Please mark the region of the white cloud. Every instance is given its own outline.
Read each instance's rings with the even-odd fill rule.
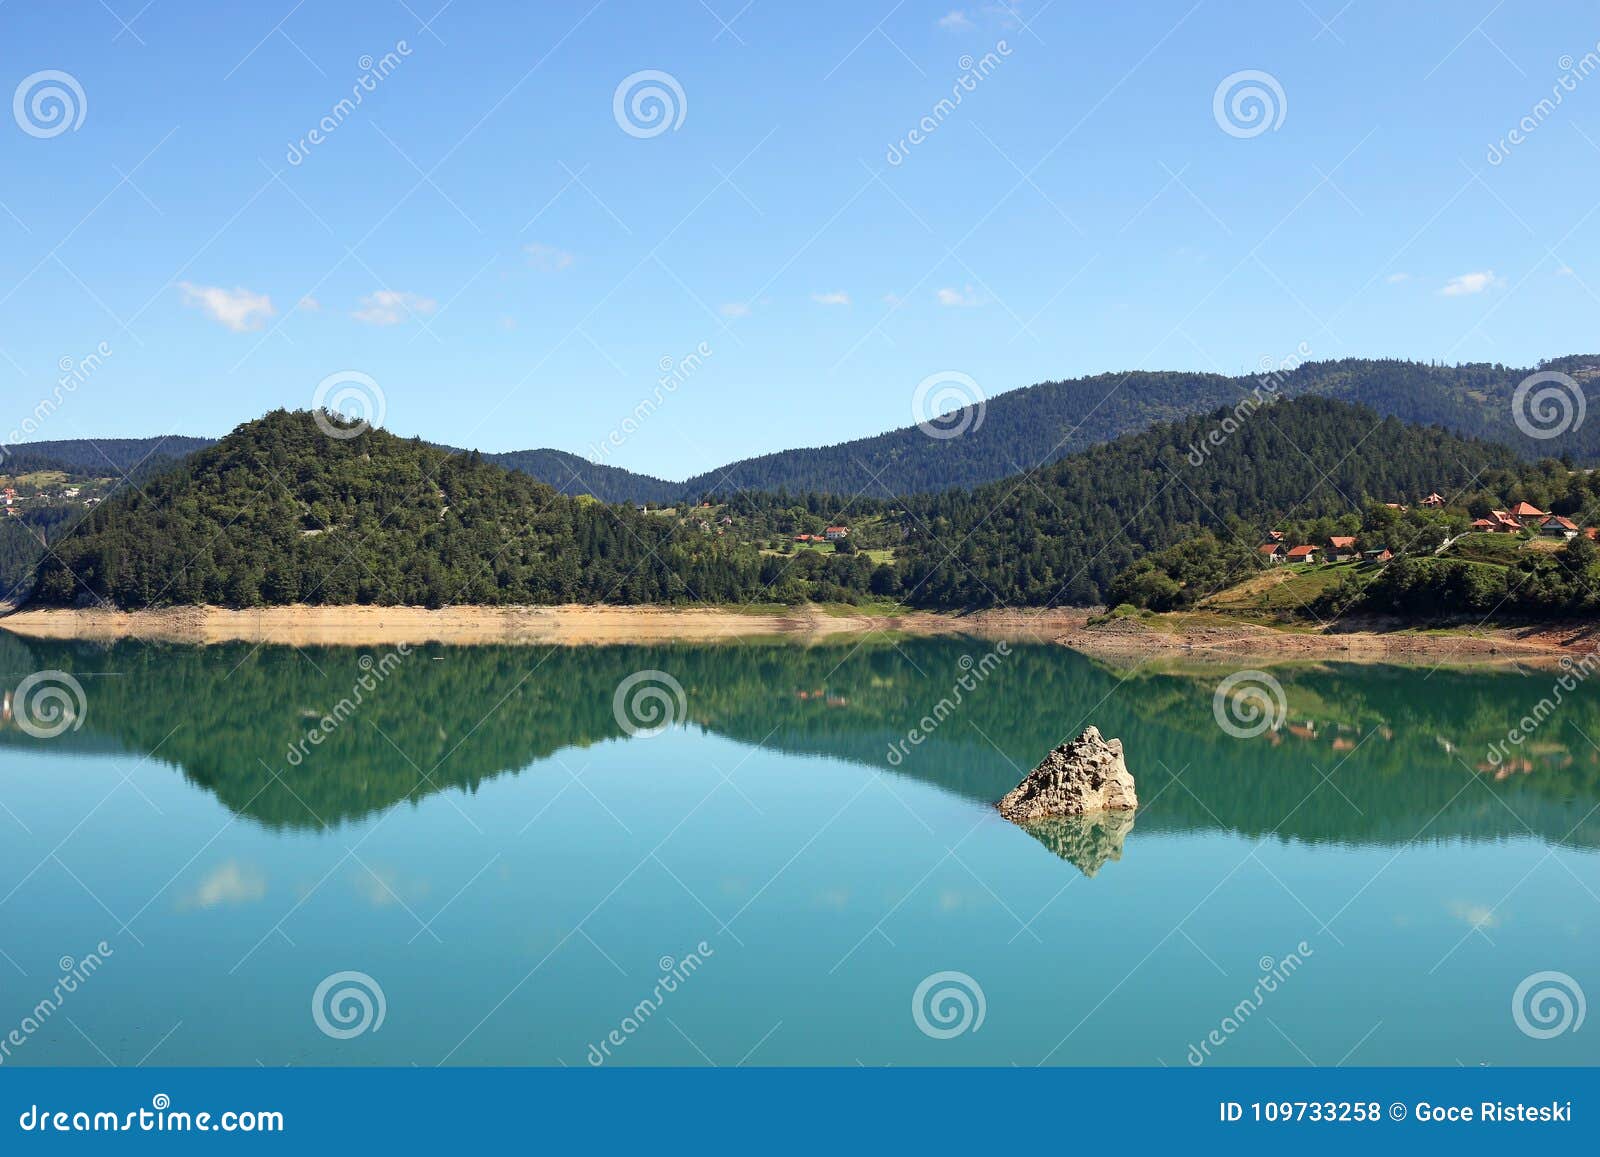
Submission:
[[[220,865],[202,880],[196,890],[183,898],[180,907],[210,909],[224,904],[239,904],[260,900],[266,895],[266,878],[258,869],[230,860]]]
[[[898,294],[891,292],[884,295],[882,299],[883,303],[893,308],[898,307],[901,303],[903,299]]]
[[[971,20],[964,11],[958,9],[949,11],[945,16],[939,18],[936,23],[940,28],[968,28],[972,26]]]
[[[1390,284],[1399,284],[1410,280],[1411,274],[1403,272],[1396,272],[1387,276],[1386,282]]]
[[[1450,279],[1439,292],[1446,296],[1461,296],[1479,294],[1499,284],[1492,270],[1465,273]]]
[[[246,332],[261,329],[267,318],[276,313],[269,296],[254,293],[239,286],[233,289],[182,282],[178,285],[184,295],[185,304],[199,306],[209,317],[235,332]]]
[[[524,250],[528,257],[531,265],[538,269],[548,272],[557,272],[567,269],[573,264],[574,254],[555,247],[535,242],[525,246]]]
[[[296,308],[301,311],[306,312],[317,312],[321,310],[322,306],[319,300],[309,294],[299,299]]]
[[[979,305],[979,300],[975,290],[971,285],[967,285],[962,289],[947,287],[937,289],[936,298],[938,304],[948,307],[971,307]]]
[[[751,312],[749,305],[737,302],[731,302],[722,305],[718,311],[725,317],[732,318],[741,318],[749,316]]]
[[[1556,273],[1558,276],[1571,277],[1576,277],[1576,272],[1572,267],[1564,262],[1557,266]]]
[[[815,293],[811,295],[813,301],[819,304],[833,306],[849,305],[851,300],[848,293],[842,290]]]
[[[389,326],[398,324],[411,316],[431,315],[437,308],[437,302],[433,299],[411,293],[384,289],[377,291],[360,299],[360,308],[351,314],[355,319],[372,325]]]

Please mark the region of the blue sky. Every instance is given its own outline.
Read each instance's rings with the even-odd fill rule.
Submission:
[[[32,435],[43,438],[222,432],[275,406],[305,407],[328,375],[355,370],[378,384],[390,430],[493,451],[551,445],[588,456],[655,389],[662,362],[706,346],[703,362],[605,461],[674,478],[752,453],[842,440],[908,424],[917,382],[939,371],[968,374],[989,396],[1041,380],[1132,368],[1252,371],[1266,359],[1355,355],[1522,364],[1595,348],[1600,295],[1600,74],[1573,76],[1600,57],[1600,16],[1584,4],[1402,3],[954,4],[873,2],[505,3],[474,0],[204,4],[185,0],[13,3],[0,7],[6,92],[43,69],[68,73],[82,92],[81,124],[0,119],[0,437],[50,394],[64,360],[111,351]],[[625,132],[613,113],[618,84],[642,69],[669,73],[683,94],[674,128]],[[1270,74],[1275,127],[1218,124],[1213,99],[1224,78],[1247,69]],[[352,110],[334,109],[385,54],[392,63]],[[991,62],[954,108],[935,108],[988,53]],[[337,126],[290,161],[291,147],[330,115]],[[1533,127],[1494,164],[1488,155],[1524,117]],[[890,162],[889,151],[927,116],[936,127]]]

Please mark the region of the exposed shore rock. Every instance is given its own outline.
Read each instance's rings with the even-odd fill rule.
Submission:
[[[1132,810],[1138,807],[1134,779],[1125,764],[1121,739],[1103,739],[1097,728],[1090,726],[1076,739],[1057,747],[1015,788],[1000,801],[997,808],[1006,819],[1025,825],[1054,817],[1082,815],[1095,812]]]
[[[1131,810],[1115,810],[1083,815],[1058,816],[1019,825],[1055,855],[1079,868],[1087,877],[1094,877],[1107,862],[1121,859],[1125,837],[1134,827],[1135,813]]]

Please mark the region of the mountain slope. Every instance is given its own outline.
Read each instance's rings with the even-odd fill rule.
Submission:
[[[485,460],[522,472],[568,495],[586,494],[609,503],[671,503],[684,495],[684,485],[612,466],[591,462],[573,454],[553,449],[536,449],[498,453],[484,453]]]
[[[1309,363],[1266,377],[1173,372],[1131,372],[1041,383],[988,398],[981,420],[957,438],[931,438],[915,425],[830,446],[788,449],[727,464],[679,483],[591,462],[562,450],[536,449],[483,454],[484,459],[526,474],[566,494],[588,494],[607,502],[664,504],[740,490],[890,497],[977,486],[1055,462],[1075,452],[1151,426],[1232,405],[1249,396],[1318,396],[1369,406],[1378,413],[1508,445],[1527,460],[1564,455],[1583,465],[1600,464],[1600,419],[1579,422],[1548,440],[1530,437],[1518,427],[1513,407],[1514,391],[1534,370],[1483,363],[1449,366],[1399,360],[1347,359]],[[174,438],[29,443],[8,448],[7,470],[57,468],[86,473],[131,469],[142,461],[145,476],[208,444],[210,439]],[[1571,375],[1586,403],[1600,404],[1600,356],[1582,354],[1541,363],[1539,369]]]
[[[761,588],[759,555],[669,518],[565,496],[525,475],[488,463],[475,453],[452,454],[375,429],[342,439],[326,436],[307,412],[276,412],[246,425],[135,491],[128,488],[96,508],[41,562],[34,601],[55,605],[104,600],[123,607],[203,603],[244,606],[301,602],[394,604],[604,602],[741,601]]]
[[[908,601],[931,606],[1082,604],[1099,602],[1109,581],[1145,551],[1163,548],[1208,530],[1224,533],[1231,518],[1262,525],[1277,517],[1347,513],[1370,501],[1416,501],[1435,490],[1449,494],[1476,476],[1517,465],[1506,447],[1459,438],[1437,427],[1414,426],[1344,402],[1308,397],[1275,403],[1247,417],[1216,447],[1207,442],[1231,411],[1166,424],[1086,450],[1028,476],[912,500],[898,563]]]
[[[1533,371],[1488,364],[1446,366],[1399,360],[1348,359],[1306,363],[1271,377],[1165,372],[1131,372],[1043,383],[997,395],[987,400],[980,424],[972,414],[967,432],[951,439],[931,438],[915,425],[838,445],[792,450],[746,459],[689,479],[683,486],[690,496],[733,489],[812,491],[887,497],[978,485],[1054,462],[1074,452],[1150,426],[1235,404],[1258,390],[1283,397],[1317,395],[1368,406],[1380,413],[1412,422],[1442,425],[1458,434],[1501,442],[1529,459],[1567,454],[1586,464],[1600,463],[1600,419],[1546,440],[1530,438],[1516,426],[1511,402],[1517,386]],[[1600,406],[1600,356],[1575,356],[1541,364],[1540,368],[1568,373]]]
[[[138,478],[164,468],[213,443],[214,439],[169,435],[150,438],[71,439],[24,443],[0,448],[0,469],[11,475],[46,470],[59,470],[72,475],[101,477],[128,474]]]

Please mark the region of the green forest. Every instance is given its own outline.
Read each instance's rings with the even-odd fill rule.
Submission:
[[[1304,360],[1292,356],[1277,367],[1239,376],[1183,372],[1125,372],[1054,381],[992,394],[961,438],[930,439],[915,425],[832,445],[788,449],[724,464],[681,482],[656,478],[549,448],[486,453],[484,459],[526,473],[566,494],[588,494],[607,502],[667,504],[735,493],[780,490],[889,498],[977,486],[1049,464],[1087,448],[1165,422],[1178,421],[1253,397],[1318,396],[1368,406],[1382,415],[1502,443],[1529,460],[1555,455],[1585,466],[1600,463],[1600,423],[1579,423],[1548,440],[1529,439],[1514,422],[1512,399],[1516,386],[1535,370],[1492,363],[1434,364],[1395,359]],[[211,438],[172,438],[42,442],[8,448],[18,469],[64,469],[76,472],[157,468],[213,443]],[[1536,369],[1568,373],[1585,395],[1600,371],[1600,355],[1579,355],[1543,362]]]
[[[1458,437],[1438,428],[1409,425],[1358,406],[1310,397],[1274,403],[1245,420],[1215,447],[1207,439],[1232,412],[1225,411],[1168,424],[1085,451],[1027,476],[910,502],[906,542],[897,554],[905,601],[931,607],[1002,605],[1088,605],[1103,601],[1111,581],[1144,555],[1235,523],[1260,526],[1283,519],[1338,517],[1373,502],[1415,502],[1435,490],[1453,491],[1490,471],[1512,468],[1516,459],[1507,447]],[[1200,445],[1210,450],[1197,465],[1190,459]]]
[[[1111,581],[1141,557],[1234,522],[1343,517],[1373,501],[1407,500],[1517,467],[1509,449],[1378,416],[1367,409],[1316,397],[1273,403],[1193,462],[1196,449],[1228,417],[1227,411],[1165,424],[1074,455],[1046,469],[986,486],[889,502],[864,498],[845,503],[819,494],[739,494],[727,503],[648,510],[571,497],[474,454],[455,454],[373,429],[348,438],[327,438],[308,413],[277,412],[250,424],[138,488],[123,488],[57,540],[40,565],[34,600],[52,605],[113,605],[450,604],[853,602],[878,596],[925,607],[1091,604],[1102,600]],[[791,531],[819,531],[834,519],[852,527],[851,538],[821,550],[793,550]]]

